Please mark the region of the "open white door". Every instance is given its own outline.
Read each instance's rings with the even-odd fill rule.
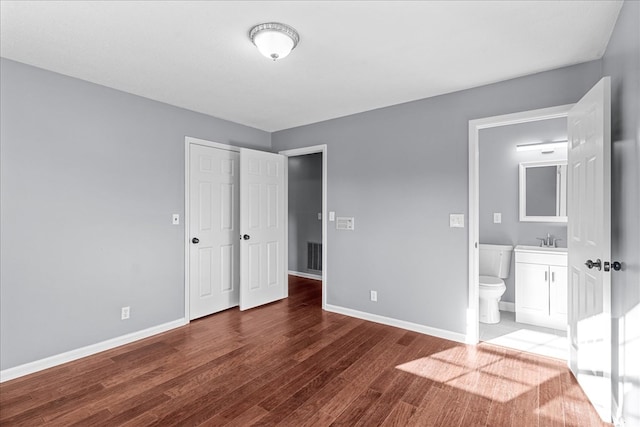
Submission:
[[[194,144],[189,144],[189,151],[189,291],[190,306],[189,315],[191,320],[239,305],[239,267],[238,214],[239,154],[232,151]]]
[[[611,303],[610,260],[611,248],[610,229],[610,154],[611,150],[610,111],[610,77],[604,77],[569,111],[568,120],[569,146],[568,154],[569,172],[568,176],[569,194],[568,206],[569,300],[568,307],[570,351],[570,367],[581,386],[603,420],[610,423],[611,417]]]
[[[285,157],[281,155],[246,149],[240,149],[240,203],[241,209],[240,218],[241,246],[240,267],[241,271],[240,288],[240,309],[245,310],[287,297],[289,292],[286,271],[285,249],[286,241],[286,194]]]

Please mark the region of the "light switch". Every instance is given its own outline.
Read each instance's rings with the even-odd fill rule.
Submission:
[[[464,214],[450,214],[450,228],[464,228]]]
[[[335,212],[331,211],[330,213],[329,211],[329,221],[335,221]]]
[[[339,230],[348,230],[352,231],[354,230],[355,222],[355,218],[353,217],[338,217],[337,220],[336,225],[336,229]]]
[[[172,217],[172,224],[175,225],[179,225],[180,223],[180,218],[179,214],[173,214]]]
[[[493,222],[497,224],[500,223],[501,223],[501,213],[493,213]]]
[[[322,213],[318,213],[317,216],[318,220],[322,220]]]

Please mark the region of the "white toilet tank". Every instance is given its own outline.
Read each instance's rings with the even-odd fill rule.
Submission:
[[[505,245],[479,244],[479,274],[483,276],[491,276],[501,278],[503,279],[509,277],[509,273],[510,269],[513,246]]]

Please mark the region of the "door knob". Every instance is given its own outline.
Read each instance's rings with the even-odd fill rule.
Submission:
[[[199,239],[196,237],[195,236],[192,240],[193,245],[194,244],[198,244],[199,243]]]
[[[586,261],[585,264],[589,269],[591,269],[595,267],[598,271],[600,271],[602,267],[602,263],[600,259],[597,259],[595,262],[589,259],[589,260]]]
[[[243,237],[244,240],[249,240],[250,238],[251,237],[247,234],[244,234]]]
[[[620,271],[622,267],[621,263],[616,261],[612,263],[612,266],[613,270],[618,271]]]

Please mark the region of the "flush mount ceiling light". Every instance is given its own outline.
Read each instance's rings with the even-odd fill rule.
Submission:
[[[568,141],[564,140],[565,141],[557,141],[540,143],[526,144],[517,145],[516,148],[517,151],[528,151],[539,150],[543,153],[552,153],[555,149],[559,149],[563,148],[566,149]]]
[[[265,57],[276,60],[286,57],[297,45],[299,41],[299,35],[295,29],[285,24],[272,22],[273,23],[263,23],[255,26],[250,30],[249,35],[252,42]]]

